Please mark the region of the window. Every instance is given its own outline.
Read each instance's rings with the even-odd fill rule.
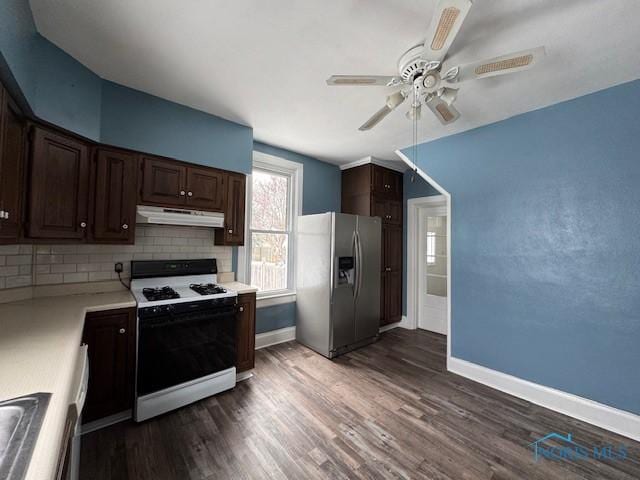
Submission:
[[[294,239],[297,216],[301,214],[300,199],[302,172],[302,165],[258,152],[254,152],[253,170],[250,178],[248,210],[248,237],[246,242],[244,256],[246,279],[250,284],[259,287],[258,296],[269,296],[292,293],[295,286]]]

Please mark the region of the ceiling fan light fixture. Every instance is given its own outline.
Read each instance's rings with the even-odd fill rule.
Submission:
[[[457,97],[458,91],[457,89],[449,88],[444,88],[443,87],[441,95],[440,93],[440,98],[449,105],[450,105],[455,101]]]
[[[460,9],[453,7],[448,7],[443,10],[431,44],[431,49],[435,51],[441,50],[446,43],[448,37],[451,32],[460,13]]]
[[[400,105],[405,99],[406,98],[406,94],[402,91],[398,91],[388,96],[387,99],[386,105],[390,110],[394,109]]]

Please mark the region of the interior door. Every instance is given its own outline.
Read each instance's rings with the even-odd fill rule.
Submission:
[[[448,274],[447,267],[447,220],[446,211],[441,207],[422,209],[419,219],[419,238],[418,247],[419,257],[418,282],[419,300],[418,327],[424,329],[446,335],[448,330],[447,289],[447,278]]]
[[[35,128],[31,162],[31,169],[28,235],[33,238],[60,239],[84,239],[86,235],[88,208],[89,169],[88,146],[75,138],[66,136],[41,128]]]
[[[381,317],[379,300],[381,292],[380,264],[381,260],[381,220],[376,217],[369,217],[359,216],[357,219],[358,251],[356,259],[357,280],[355,304],[355,339],[358,341],[375,336],[378,332]]]
[[[143,166],[142,203],[149,204],[157,204],[163,206],[179,206],[184,207],[186,200],[185,180],[186,172],[186,167],[176,162],[165,159],[149,157],[143,157]]]
[[[356,221],[357,217],[353,215],[335,213],[334,218],[333,232],[334,242],[334,274],[332,296],[332,312],[331,316],[332,322],[332,341],[329,350],[335,350],[355,342],[355,325],[354,284],[340,276],[339,262],[341,257],[354,259],[355,253],[355,237],[357,225]]]
[[[137,170],[136,156],[127,152],[102,148],[97,151],[95,166],[95,210],[93,224],[93,236],[95,240],[112,242],[133,243],[135,230]]]
[[[187,177],[186,202],[189,207],[195,209],[222,212],[224,207],[224,189],[223,184],[224,174],[223,172],[211,169],[188,167],[186,171]]]

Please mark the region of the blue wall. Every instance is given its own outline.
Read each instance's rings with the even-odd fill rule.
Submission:
[[[184,106],[105,80],[102,89],[101,142],[176,158],[186,161],[246,173],[251,172],[253,137],[251,128]]]
[[[0,52],[25,97],[30,101],[35,99],[36,80],[35,75],[34,49],[39,37],[37,33],[28,1],[24,0],[0,0]]]
[[[452,355],[508,374],[640,414],[640,291],[640,252],[638,245],[640,226],[640,81],[635,81],[474,130],[421,145],[415,163],[452,195]]]
[[[408,226],[407,221],[407,203],[409,199],[418,198],[436,195],[440,193],[419,175],[409,170],[404,173],[403,178],[403,287],[402,314],[406,316],[407,312],[407,230]]]
[[[341,171],[338,167],[298,153],[254,141],[254,150],[303,164],[303,195],[302,210],[304,215],[335,211],[339,212],[341,208]],[[256,332],[261,333],[276,329],[288,327],[295,325],[296,319],[295,303],[288,303],[274,306],[258,308],[256,315]]]
[[[37,116],[59,126],[72,131],[96,141],[100,141],[100,119],[102,82],[101,78],[66,53],[44,38],[38,35],[34,50],[36,87],[32,108]]]

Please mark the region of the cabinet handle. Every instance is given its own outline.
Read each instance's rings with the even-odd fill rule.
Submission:
[[[244,311],[244,307],[242,306],[239,307],[239,312],[243,312]]]
[[[120,334],[124,334],[126,332],[125,328],[120,328],[119,331]]]
[[[185,196],[185,191],[183,190],[180,191],[180,196]]]
[[[87,224],[87,223],[83,221],[80,223],[80,227],[82,228],[86,228]]]
[[[0,219],[8,219],[9,217],[9,213],[3,210],[0,210]]]
[[[188,193],[187,191],[187,195],[190,197],[194,196],[193,195],[193,194],[190,190]]]
[[[9,213],[10,212],[6,211],[4,213],[4,219],[9,219]]]
[[[233,233],[233,230],[232,229],[228,229],[228,233],[231,234]]]
[[[122,229],[125,230],[126,230],[130,227],[127,226],[129,225],[125,223],[122,225]]]
[[[386,272],[390,272],[391,270],[391,268],[390,267],[386,267],[385,270]]]

